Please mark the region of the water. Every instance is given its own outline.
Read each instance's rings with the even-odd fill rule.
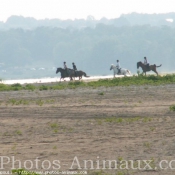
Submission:
[[[49,78],[45,78],[31,79],[26,79],[10,80],[3,80],[2,83],[5,84],[15,84],[17,83],[22,84],[26,84],[41,83],[47,83],[56,82],[60,82],[60,77],[56,77],[52,78],[48,77]],[[113,75],[107,75],[105,76],[92,76],[88,78],[84,77],[83,76],[82,80],[87,81],[97,80],[102,79],[113,78]],[[66,81],[69,81],[69,78],[65,78]],[[118,77],[123,77],[122,75],[120,76],[115,76]],[[75,79],[78,80],[78,78]],[[62,79],[61,81],[63,81]]]

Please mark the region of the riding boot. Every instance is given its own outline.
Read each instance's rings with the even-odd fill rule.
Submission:
[[[70,74],[68,68],[67,71],[67,75],[69,78]]]
[[[150,67],[148,63],[147,66],[148,71],[150,71]]]

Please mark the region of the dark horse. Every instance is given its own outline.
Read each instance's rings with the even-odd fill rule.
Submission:
[[[141,62],[137,62],[137,68],[138,70],[140,66],[141,67],[143,71],[142,74],[145,73],[146,76],[146,72],[150,71],[154,71],[158,76],[158,73],[156,69],[157,67],[161,67],[161,65],[159,66],[154,65],[156,64],[152,65],[148,65],[150,66],[144,64],[140,61]]]
[[[67,70],[61,68],[57,68],[56,73],[56,74],[60,72],[61,74],[60,82],[62,78],[64,81],[64,78],[69,77],[70,77],[70,80],[73,80],[73,76],[75,79],[75,77],[79,77],[79,80],[82,79],[82,76],[88,77],[90,76],[87,76],[85,72],[81,71],[75,71],[72,69],[68,69],[69,73],[69,75],[67,71]]]
[[[79,77],[79,80],[82,79],[82,76],[86,77],[90,77],[86,75],[86,73],[80,70],[81,71],[76,71],[75,73],[75,77]]]
[[[61,73],[60,82],[62,78],[64,81],[64,78],[69,77],[70,77],[70,80],[74,80],[72,79],[73,75],[71,74],[74,74],[74,71],[70,69],[67,71],[68,70],[66,70],[62,68],[57,68],[56,73],[56,74],[60,72]],[[69,71],[69,75],[68,72],[68,71]]]

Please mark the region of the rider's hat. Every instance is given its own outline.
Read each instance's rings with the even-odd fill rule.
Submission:
[[[120,60],[115,60],[118,61]]]
[[[64,63],[66,63],[65,61]]]
[[[71,63],[74,64],[74,63],[75,62]]]

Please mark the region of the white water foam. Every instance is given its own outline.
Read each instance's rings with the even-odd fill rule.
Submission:
[[[60,81],[60,77],[56,77],[52,78],[48,77],[49,78],[45,78],[31,79],[26,79],[10,80],[2,80],[2,83],[5,84],[15,84],[17,83],[22,84],[26,84],[41,83],[45,83],[60,82]],[[89,78],[83,77],[82,80],[85,81],[89,81],[103,79],[107,79],[111,78],[109,79],[113,78],[113,75],[107,75],[105,76],[90,76]],[[69,78],[65,78],[66,81],[70,81]],[[115,76],[118,77],[123,77],[123,75],[119,76]],[[77,80],[78,80],[78,78],[74,79]],[[61,81],[65,81],[63,80],[61,80]]]

